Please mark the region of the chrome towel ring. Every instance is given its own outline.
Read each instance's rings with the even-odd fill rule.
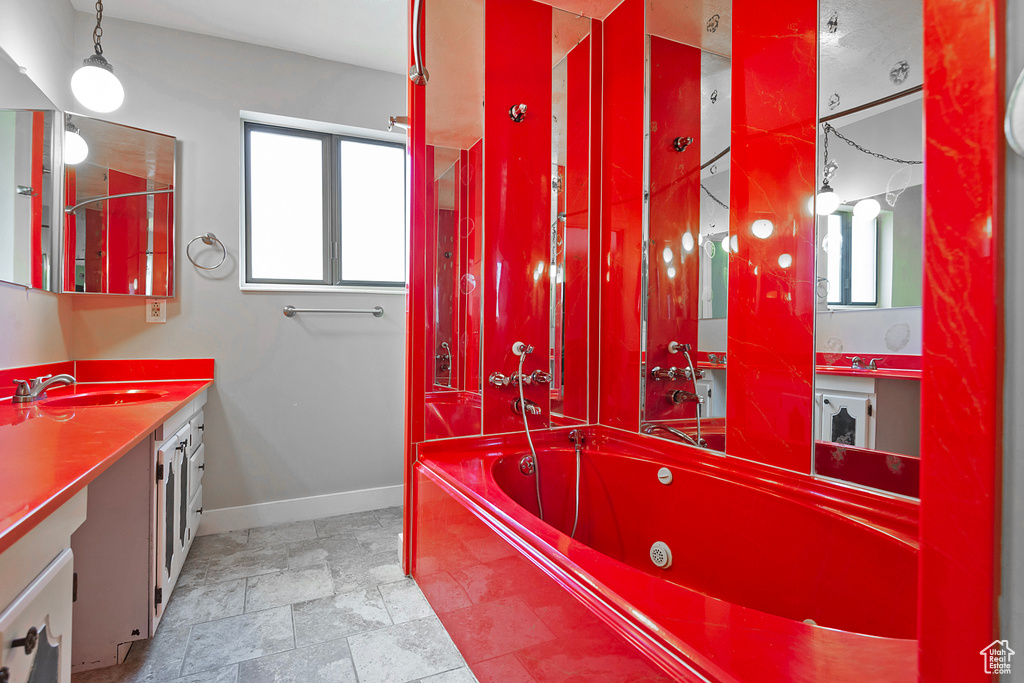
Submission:
[[[206,233],[195,237],[190,240],[186,247],[186,255],[189,261],[197,268],[204,270],[213,270],[220,267],[225,262],[227,255],[226,246],[211,232]],[[216,265],[207,267],[197,263],[190,253],[190,246],[198,240],[202,240],[205,245],[211,246],[215,244],[219,245],[222,251],[222,255],[220,260]]]

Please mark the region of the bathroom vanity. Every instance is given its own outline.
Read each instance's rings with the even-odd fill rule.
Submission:
[[[79,361],[0,372],[5,383],[9,374],[28,377],[58,371],[76,375],[78,384],[51,390],[48,396],[30,404],[13,405],[9,398],[0,403],[0,452],[6,475],[0,483],[0,667],[11,683],[33,680],[70,682],[71,672],[109,666],[123,661],[133,641],[153,637],[199,525],[202,512],[202,477],[205,469],[204,408],[213,373],[212,360],[182,361]]]

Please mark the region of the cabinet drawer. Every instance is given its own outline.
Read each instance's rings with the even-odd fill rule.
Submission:
[[[10,683],[25,683],[35,668],[35,680],[70,683],[71,663],[70,653],[72,604],[73,556],[71,549],[65,549],[0,615],[0,668],[6,669]],[[28,645],[17,641],[27,639]]]
[[[201,481],[205,468],[205,445],[201,444],[189,458],[189,488],[188,495],[190,499],[194,496],[201,485]]]
[[[201,410],[189,421],[191,434],[190,439],[190,453],[194,452],[203,442],[203,437],[205,426],[204,412]]]

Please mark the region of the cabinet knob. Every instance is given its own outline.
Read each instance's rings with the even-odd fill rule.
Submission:
[[[0,670],[0,683],[9,683],[10,677],[10,673],[8,667],[2,667]]]
[[[200,424],[198,428],[200,431],[204,431],[205,429],[205,424]]]
[[[205,470],[205,464],[201,465],[199,465],[198,468],[200,470]]]
[[[38,643],[38,632],[36,627],[30,627],[25,637],[23,638],[13,640],[11,644],[12,648],[24,647],[26,655],[30,655],[34,650]]]

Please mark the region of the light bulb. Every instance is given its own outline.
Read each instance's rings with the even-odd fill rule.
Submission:
[[[71,165],[77,164],[85,160],[88,155],[89,149],[86,142],[76,130],[66,130],[64,138],[64,160],[66,164]]]
[[[841,202],[839,197],[829,185],[825,184],[821,189],[815,199],[816,213],[823,216],[832,214],[837,210]]]
[[[662,253],[663,259],[666,264],[671,263],[674,255],[670,247],[665,247]]]
[[[694,239],[691,233],[687,232],[682,237],[682,247],[685,252],[689,253],[693,251],[694,247]]]
[[[783,253],[778,257],[778,262],[781,267],[785,269],[790,267],[793,263],[793,259],[791,255],[787,253]]]
[[[881,208],[880,203],[873,198],[861,199],[854,207],[853,214],[856,218],[867,220],[873,219],[879,215]]]
[[[765,219],[758,219],[752,225],[752,233],[757,237],[761,239],[767,239],[773,233],[774,227],[772,221]]]
[[[77,100],[86,107],[94,111],[104,113],[112,112],[121,106],[124,98],[124,89],[120,82],[113,73],[113,67],[99,54],[90,57],[84,61],[83,66],[74,73],[71,82],[72,90]]]

